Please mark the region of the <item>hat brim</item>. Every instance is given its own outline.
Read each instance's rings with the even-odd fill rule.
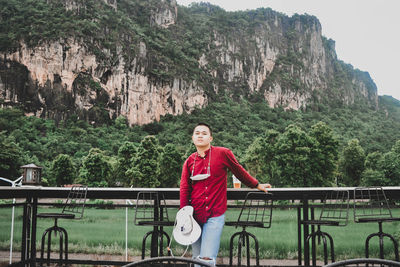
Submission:
[[[177,242],[182,245],[190,245],[196,242],[199,238],[201,234],[201,227],[193,217],[193,207],[189,206],[184,207],[178,211],[177,215],[177,221],[180,216],[190,216],[192,221],[192,231],[187,234],[183,234],[178,228],[180,227],[174,227],[173,232],[173,236],[176,241]]]

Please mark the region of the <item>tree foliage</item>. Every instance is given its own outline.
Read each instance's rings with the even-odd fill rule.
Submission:
[[[283,134],[279,138],[276,145],[276,160],[279,173],[279,181],[276,181],[277,185],[288,186],[298,186],[303,187],[312,186],[316,186],[321,183],[320,178],[313,175],[312,163],[316,140],[310,136],[298,126],[293,124],[288,126]]]
[[[356,186],[360,184],[361,179],[361,175],[364,169],[365,158],[365,154],[364,150],[361,146],[358,139],[353,139],[348,142],[347,146],[343,150],[343,154],[341,160],[339,164],[343,174],[341,182],[349,186]]]
[[[86,184],[93,187],[105,187],[113,184],[111,177],[112,169],[111,165],[104,154],[104,152],[96,148],[92,148],[87,156],[83,158],[82,165],[80,169],[79,177],[78,182],[81,183]]]
[[[73,164],[71,157],[68,155],[63,154],[59,154],[53,161],[51,165],[50,170],[51,178],[56,180],[55,181],[56,186],[60,186],[73,183],[76,177],[76,170]],[[54,181],[51,182],[54,183]]]
[[[160,187],[176,187],[180,178],[182,167],[182,157],[181,153],[177,150],[176,146],[172,144],[168,144],[163,148],[160,160],[160,176],[159,174]]]
[[[15,141],[15,138],[12,136],[6,136],[4,131],[0,133],[0,177],[1,177],[13,180],[18,177],[20,172],[20,168],[23,164],[22,159],[23,159],[22,154],[22,150]]]
[[[142,183],[126,171],[133,169],[134,162],[146,165],[147,156],[138,153],[142,143],[149,131],[157,130],[155,137],[158,164],[152,164],[150,169],[159,171],[151,173],[162,184],[163,177],[168,177],[163,172],[170,173],[168,180],[173,184],[179,179],[181,167],[185,158],[195,150],[190,140],[193,128],[200,121],[207,122],[212,126],[214,139],[213,145],[229,147],[247,169],[262,182],[269,182],[275,185],[304,186],[330,185],[337,178],[341,185],[367,184],[379,182],[383,185],[400,185],[400,168],[399,155],[400,123],[398,119],[385,111],[375,111],[358,106],[331,108],[321,105],[321,111],[307,110],[302,111],[284,110],[280,108],[271,109],[266,102],[249,102],[243,99],[237,102],[228,97],[216,102],[212,102],[204,109],[196,109],[192,113],[175,116],[167,115],[151,127],[137,126],[128,127],[124,118],[120,117],[109,125],[92,125],[73,116],[57,124],[52,120],[26,116],[18,109],[0,109],[0,144],[2,148],[0,152],[2,177],[14,179],[20,175],[19,166],[32,163],[43,167],[43,178],[50,185],[57,185],[52,169],[53,161],[61,154],[68,155],[76,169],[76,174],[72,181],[95,185],[149,186],[146,182]],[[357,161],[345,159],[348,142],[356,137],[359,141],[358,145],[364,152],[364,156]],[[105,162],[110,176],[102,175],[108,171],[94,169],[91,173],[87,160],[97,153],[100,162]],[[290,180],[289,173],[297,174],[296,180]],[[302,173],[309,175],[311,169],[311,175],[304,181]],[[101,175],[101,179],[94,175],[97,171]],[[140,172],[141,176],[145,170],[142,165]],[[96,153],[88,153],[92,149],[97,149]],[[150,182],[151,186],[156,186],[157,182]],[[393,105],[388,111],[396,110]],[[168,160],[175,166],[168,166]],[[304,163],[305,169],[299,168]],[[178,155],[185,155],[179,159]]]
[[[161,149],[158,143],[158,140],[153,136],[145,136],[138,147],[136,155],[130,167],[126,172],[126,174],[130,180],[130,184],[136,187],[156,187],[160,185],[159,175],[160,173],[160,165]]]

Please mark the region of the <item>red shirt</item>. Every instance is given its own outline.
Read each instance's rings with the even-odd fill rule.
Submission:
[[[189,156],[183,165],[180,186],[180,208],[190,204],[194,209],[194,218],[200,223],[205,223],[208,218],[220,216],[227,210],[227,168],[243,183],[250,188],[256,187],[258,183],[257,179],[253,178],[238,162],[233,154],[229,149],[222,147],[216,147],[212,146],[205,154],[204,158],[197,154],[196,152]],[[206,179],[198,181],[194,181],[190,179],[192,172],[195,160],[194,175],[207,173],[207,168],[209,163],[210,149],[211,151],[210,172],[211,176]]]

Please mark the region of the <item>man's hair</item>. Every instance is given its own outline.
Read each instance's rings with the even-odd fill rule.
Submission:
[[[193,131],[196,127],[201,126],[205,126],[209,129],[210,133],[210,136],[212,136],[212,130],[210,126],[211,125],[206,124],[208,123],[199,122],[193,129]]]

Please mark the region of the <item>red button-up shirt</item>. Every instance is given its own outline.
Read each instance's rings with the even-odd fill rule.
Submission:
[[[238,162],[233,154],[229,149],[222,147],[216,147],[212,146],[205,154],[204,158],[199,156],[196,152],[189,156],[183,166],[180,187],[180,206],[181,208],[187,205],[193,206],[194,210],[194,218],[200,223],[205,223],[208,218],[220,216],[227,210],[227,168],[243,183],[248,187],[253,188],[257,186],[258,181],[247,172]],[[194,181],[190,179],[192,172],[194,163],[195,163],[193,176],[194,175],[207,173],[207,169],[210,157],[211,153],[210,170],[210,177],[204,180]]]

